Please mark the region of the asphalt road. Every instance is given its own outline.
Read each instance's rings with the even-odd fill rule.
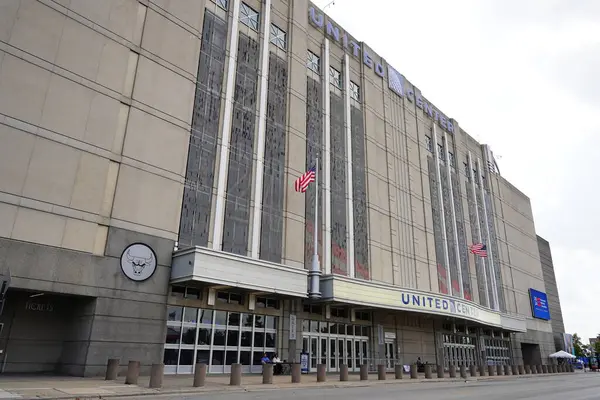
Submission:
[[[538,400],[600,400],[600,373],[578,373],[560,376],[536,377],[512,380],[450,383],[428,383],[375,385],[368,387],[285,389],[279,389],[264,391],[215,394],[175,396],[169,395],[169,399],[188,400],[333,400],[396,400],[400,399],[433,400],[517,400],[525,399]],[[149,400],[154,397],[144,397]]]

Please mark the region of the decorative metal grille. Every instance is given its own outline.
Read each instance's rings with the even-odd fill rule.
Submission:
[[[254,30],[257,31],[259,30],[259,13],[246,4],[242,2],[240,5],[240,22]]]

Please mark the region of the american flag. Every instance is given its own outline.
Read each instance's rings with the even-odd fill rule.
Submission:
[[[310,183],[315,181],[316,179],[316,169],[317,168],[313,167],[310,169],[301,176],[296,180],[294,186],[296,191],[304,193],[307,189]]]
[[[481,243],[477,243],[470,246],[470,251],[475,255],[482,257],[487,257],[487,249],[485,244]]]

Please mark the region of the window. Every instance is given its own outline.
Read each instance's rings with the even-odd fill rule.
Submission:
[[[259,13],[244,3],[242,2],[240,6],[240,22],[254,30],[258,32],[259,26]]]
[[[279,303],[277,299],[261,297],[257,297],[256,300],[256,307],[259,308],[268,308],[279,309]]]
[[[320,57],[310,51],[308,51],[307,64],[307,68],[317,73],[321,72],[320,71]]]
[[[441,161],[443,161],[445,160],[444,153],[444,149],[443,145],[438,143],[438,155]]]
[[[215,2],[217,5],[225,10],[227,10],[228,6],[228,0],[215,0]]]
[[[339,71],[332,67],[330,67],[330,72],[329,70],[330,78],[330,84],[340,89],[342,88],[342,82],[341,75],[340,71]]]
[[[464,173],[470,181],[469,167],[467,162],[463,162]]]
[[[454,154],[452,152],[448,152],[448,154],[450,166],[454,167],[455,163],[455,161]]]
[[[331,316],[339,318],[348,318],[348,310],[343,308],[331,308]]]
[[[425,141],[426,147],[429,152],[432,152],[433,150],[432,140],[430,136],[425,136]]]
[[[217,299],[218,301],[230,304],[237,304],[242,305],[244,304],[242,295],[237,293],[221,292],[217,292]]]
[[[317,314],[322,315],[322,310],[321,306],[315,305],[311,305],[305,304],[304,307],[304,312],[313,314]]]
[[[274,44],[278,47],[284,50],[286,49],[286,33],[274,24],[271,24],[270,31],[270,43]]]
[[[201,299],[201,291],[195,288],[182,286],[173,286],[171,289],[171,296],[174,297],[180,298],[197,299]]]
[[[371,315],[369,312],[361,311],[356,311],[355,313],[355,317],[357,320],[366,321],[370,321],[371,319]]]
[[[357,101],[360,101],[360,87],[355,83],[351,81],[350,84],[350,94],[351,98]]]

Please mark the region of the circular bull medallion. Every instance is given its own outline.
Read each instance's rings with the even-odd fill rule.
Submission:
[[[155,272],[157,265],[156,255],[152,248],[145,244],[141,243],[134,243],[125,248],[121,256],[120,262],[123,273],[130,279],[134,281],[141,282],[150,278]]]

